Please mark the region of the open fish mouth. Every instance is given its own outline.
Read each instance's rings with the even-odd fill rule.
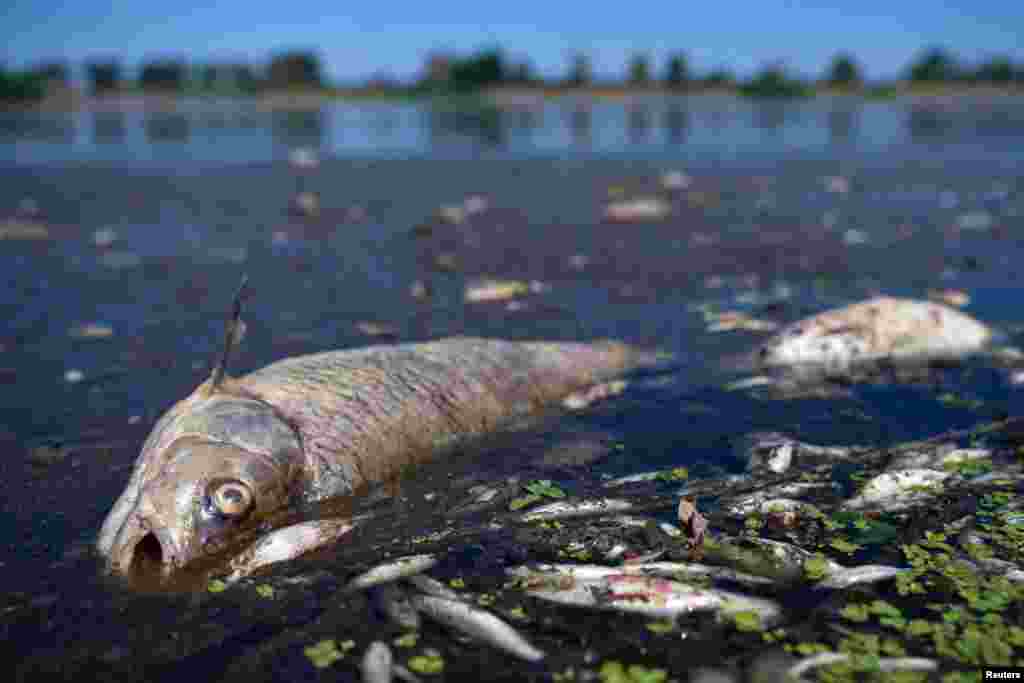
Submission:
[[[115,542],[111,559],[112,568],[119,573],[127,576],[150,575],[158,574],[165,577],[176,567],[181,565],[181,554],[168,531],[160,528],[153,528],[133,514],[125,523]]]

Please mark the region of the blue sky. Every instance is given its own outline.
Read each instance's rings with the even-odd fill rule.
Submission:
[[[261,64],[274,50],[314,47],[322,58],[327,74],[334,79],[355,80],[380,71],[403,79],[417,75],[429,50],[441,48],[467,53],[482,46],[500,45],[511,58],[529,57],[537,72],[549,76],[565,75],[570,54],[577,50],[590,54],[597,75],[623,75],[631,53],[648,52],[660,74],[668,53],[683,49],[698,72],[725,65],[744,76],[767,62],[780,59],[805,76],[820,74],[838,49],[852,50],[871,79],[897,75],[923,47],[939,44],[972,61],[1003,53],[1024,62],[1024,3],[1017,0],[957,0],[940,4],[932,0],[859,0],[766,2],[725,0],[691,3],[682,0],[641,2],[530,0],[511,2],[345,2],[318,0],[286,3],[178,0],[171,2],[128,0],[12,0],[0,20],[0,59],[15,67],[58,56],[77,63],[97,54],[119,56],[129,68],[148,56],[182,56],[192,60],[241,58]]]

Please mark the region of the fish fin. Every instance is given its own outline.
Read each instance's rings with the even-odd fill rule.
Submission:
[[[209,392],[213,392],[223,385],[226,377],[227,364],[233,351],[240,343],[244,335],[246,327],[241,318],[242,303],[247,290],[248,282],[248,275],[243,275],[240,285],[234,297],[232,312],[226,323],[224,345],[221,355],[211,372],[209,383]]]

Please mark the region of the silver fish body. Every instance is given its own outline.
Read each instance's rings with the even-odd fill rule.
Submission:
[[[150,566],[165,575],[198,559],[233,551],[296,519],[302,507],[329,498],[358,494],[370,483],[394,478],[403,466],[425,460],[465,440],[498,428],[505,420],[555,404],[571,392],[612,378],[632,367],[649,362],[652,356],[615,343],[526,343],[470,338],[453,338],[429,343],[380,346],[287,358],[238,379],[216,375],[163,415],[144,444],[127,487],[105,520],[96,547],[114,572],[127,575]],[[278,547],[262,561],[285,559],[316,546],[301,532],[294,552]],[[330,526],[324,541],[332,539],[339,530]],[[287,545],[292,535],[278,536]]]

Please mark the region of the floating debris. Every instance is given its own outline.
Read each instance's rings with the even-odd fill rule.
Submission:
[[[595,385],[581,392],[575,392],[566,397],[562,403],[564,407],[570,410],[580,410],[585,408],[598,401],[621,394],[628,387],[628,382],[621,380],[617,380],[611,382]]]
[[[351,580],[347,585],[347,590],[362,590],[378,584],[386,583],[417,574],[421,573],[435,566],[439,560],[435,554],[418,554],[397,559],[373,568]]]
[[[822,313],[786,326],[761,347],[758,359],[766,366],[814,366],[832,374],[848,374],[854,364],[892,360],[955,360],[984,349],[993,336],[988,327],[959,311],[938,303],[888,297],[879,297]]]
[[[109,247],[117,241],[119,237],[116,231],[110,228],[103,228],[94,232],[92,236],[92,242],[96,247],[103,248]]]
[[[545,653],[531,644],[514,629],[495,615],[460,601],[454,601],[434,596],[418,595],[411,598],[412,604],[425,615],[442,624],[490,644],[504,651],[531,662],[539,661],[545,657]]]
[[[590,263],[590,257],[584,254],[578,253],[569,257],[568,264],[572,270],[581,271]]]
[[[462,206],[441,206],[437,212],[437,218],[443,222],[452,225],[460,225],[466,220],[467,214],[466,209]]]
[[[961,230],[968,230],[973,231],[989,229],[992,225],[993,221],[992,215],[987,212],[981,211],[976,212],[972,212],[960,215],[956,221],[956,227]]]
[[[71,369],[66,371],[64,375],[64,380],[68,383],[72,383],[72,384],[80,382],[84,379],[85,375],[81,370],[75,369]]]
[[[687,189],[692,184],[692,179],[687,175],[680,171],[676,170],[664,173],[660,178],[660,184],[663,189],[667,191],[679,191]]]
[[[662,220],[670,214],[671,206],[667,201],[656,198],[638,198],[638,199],[618,201],[610,203],[605,209],[604,216],[607,220],[618,222],[637,222]]]
[[[317,168],[321,164],[315,149],[303,147],[291,150],[288,157],[289,165],[298,170],[309,170]]]
[[[707,520],[698,512],[694,503],[684,497],[680,502],[678,507],[677,514],[687,538],[692,547],[696,549],[700,549],[703,543],[705,532],[708,526]]]
[[[0,240],[44,240],[50,237],[49,231],[44,224],[12,218],[0,221]]]
[[[634,507],[631,502],[619,499],[604,498],[570,502],[558,502],[539,507],[523,515],[520,519],[525,522],[544,521],[581,516],[597,515],[625,511]]]
[[[108,338],[114,335],[113,327],[103,323],[85,323],[71,328],[68,333],[71,337],[85,339],[95,339]]]
[[[740,330],[751,331],[775,331],[779,326],[776,322],[757,320],[742,312],[734,311],[726,311],[726,312],[707,314],[704,319],[710,318],[711,323],[708,328],[708,332],[719,332]]]
[[[473,195],[468,197],[464,200],[463,207],[466,216],[471,216],[485,212],[489,207],[489,202],[485,197],[478,195]]]
[[[420,280],[416,280],[410,286],[409,293],[414,299],[423,300],[429,297],[431,293],[431,291],[427,284]]]
[[[303,191],[294,195],[289,202],[289,210],[292,214],[303,217],[317,217],[320,213],[320,199],[317,193],[309,191]]]
[[[398,334],[398,328],[392,324],[369,321],[359,321],[355,326],[358,332],[369,337],[396,337]]]
[[[527,282],[514,280],[500,280],[482,279],[471,283],[465,288],[464,301],[472,303],[502,301],[532,293],[539,293],[549,290],[548,286],[543,283],[536,281]]]
[[[760,387],[771,386],[776,384],[776,380],[771,377],[763,375],[760,375],[733,381],[724,385],[723,389],[726,391],[737,391]]]
[[[844,244],[852,246],[866,244],[870,241],[870,237],[866,232],[856,229],[850,228],[844,232],[842,240],[843,239]]]
[[[850,188],[850,184],[847,178],[840,176],[834,176],[830,177],[826,177],[824,180],[826,188],[829,192],[841,194],[845,194],[849,192]]]

